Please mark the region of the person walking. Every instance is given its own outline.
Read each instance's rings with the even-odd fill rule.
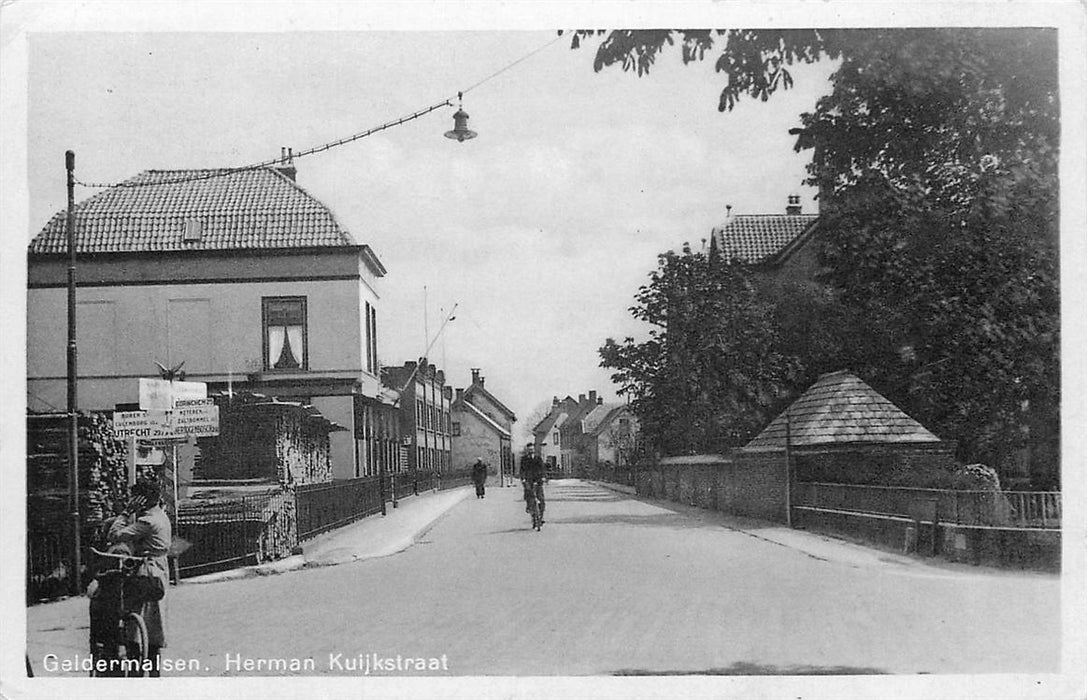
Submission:
[[[481,499],[485,497],[485,483],[487,475],[487,466],[483,463],[481,459],[477,459],[472,469],[471,477],[476,489],[476,494],[477,498]]]

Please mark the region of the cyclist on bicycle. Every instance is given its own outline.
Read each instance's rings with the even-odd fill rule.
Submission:
[[[542,524],[543,516],[546,504],[543,485],[545,476],[545,470],[543,462],[535,455],[531,445],[521,460],[521,475],[524,492],[524,499],[526,503],[526,512],[531,512],[531,499],[534,493],[539,505]]]
[[[150,676],[159,676],[160,652],[165,645],[165,622],[161,603],[169,582],[169,567],[167,557],[172,537],[171,524],[161,505],[161,497],[158,485],[150,481],[139,481],[131,487],[131,496],[124,512],[115,518],[107,533],[107,542],[114,546],[127,545],[135,557],[149,557],[139,573],[147,578],[147,595],[143,603],[142,612],[148,633],[148,658],[153,662]]]

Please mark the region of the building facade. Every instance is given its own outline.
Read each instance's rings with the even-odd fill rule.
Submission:
[[[563,446],[562,437],[562,427],[568,418],[577,408],[577,401],[569,396],[560,400],[557,396],[553,398],[550,410],[532,430],[533,438],[533,445],[535,453],[544,463],[550,472],[555,473],[561,470],[561,461]]]
[[[143,172],[76,205],[78,394],[79,409],[103,411],[138,401],[138,378],[156,375],[155,361],[171,368],[182,363],[188,380],[208,383],[209,391],[249,391],[308,404],[348,430],[331,435],[330,454],[335,478],[360,477],[367,465],[384,457],[374,416],[359,406],[389,406],[394,398],[381,387],[377,365],[379,281],[387,272],[370,246],[356,243],[327,207],[297,185],[293,166],[237,171],[193,170]],[[59,212],[31,242],[28,252],[27,342],[28,409],[66,405],[67,271],[65,212]]]
[[[464,389],[458,388],[452,406],[453,469],[457,471],[468,471],[478,458],[487,465],[489,474],[513,474],[515,468],[511,441],[513,424],[516,420],[515,414],[485,388],[485,380],[478,369],[472,369],[472,384]]]
[[[452,463],[451,407],[453,392],[452,387],[446,384],[444,372],[422,358],[419,362],[407,361],[401,367],[385,367],[383,373],[383,380],[390,389],[399,394],[399,421],[401,444],[407,450],[399,469],[430,471],[439,474],[450,471]]]
[[[639,425],[637,418],[628,404],[601,403],[589,412],[583,419],[583,431],[588,474],[596,475],[605,470],[612,469],[620,470],[628,468],[632,465],[637,444]]]

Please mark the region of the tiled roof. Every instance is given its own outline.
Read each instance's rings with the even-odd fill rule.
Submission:
[[[470,397],[472,394],[479,393],[490,401],[499,411],[503,413],[512,421],[516,421],[516,417],[514,413],[480,384],[474,383],[467,388],[464,393],[466,398]]]
[[[74,210],[78,253],[153,252],[191,250],[270,249],[356,245],[349,233],[340,227],[330,210],[289,178],[269,167],[210,177],[214,170],[149,170],[78,203]],[[35,254],[66,253],[66,211],[58,212],[32,241],[28,249]],[[184,241],[188,221],[200,222],[200,240]]]
[[[941,440],[853,374],[845,371],[839,371],[822,376],[783,413],[776,418],[760,433],[746,445],[745,449],[780,449],[785,447],[786,435],[786,412],[788,416],[789,445],[796,446],[831,445],[854,443],[933,443]]]
[[[510,432],[506,430],[500,425],[493,420],[477,407],[466,401],[460,403],[467,411],[473,414],[482,422],[489,426],[502,437],[510,438]]]
[[[583,420],[584,429],[587,434],[595,434],[604,430],[607,426],[628,405],[621,403],[606,403],[599,405],[587,414]]]
[[[713,236],[719,252],[727,260],[737,259],[750,264],[767,262],[785,250],[814,224],[819,216],[800,214],[761,214],[757,215],[736,215],[720,226],[713,229]]]

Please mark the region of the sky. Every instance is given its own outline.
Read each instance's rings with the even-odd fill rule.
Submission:
[[[827,89],[830,64],[795,67],[796,88],[765,103],[748,100],[730,114],[716,111],[723,78],[713,72],[712,61],[685,66],[674,49],[641,79],[616,67],[596,74],[592,64],[598,39],[576,50],[553,30],[212,32],[91,31],[31,34],[28,45],[28,129],[29,239],[66,203],[63,151],[76,152],[76,178],[85,182],[117,182],[146,169],[229,167],[275,158],[283,146],[302,151],[403,117],[467,90],[462,103],[479,138],[461,143],[442,137],[452,126],[452,106],[320,154],[296,160],[298,183],[330,208],[356,241],[371,246],[389,272],[380,282],[379,353],[386,366],[419,357],[434,340],[429,356],[455,386],[467,386],[471,368],[479,367],[489,389],[518,415],[521,436],[539,405],[553,398],[597,392],[607,400],[617,400],[609,371],[599,367],[598,349],[607,337],[644,336],[644,329],[628,314],[634,295],[656,264],[656,255],[689,242],[699,248],[731,204],[735,213],[783,213],[788,194],[801,194],[806,211],[816,211],[812,190],[802,185],[810,153],[796,153],[788,131]],[[80,187],[77,201],[98,191]],[[455,304],[455,320],[441,326]]]
[[[644,337],[646,329],[628,311],[663,251],[701,245],[731,206],[735,214],[782,213],[789,194],[800,194],[805,213],[818,211],[813,190],[802,185],[810,152],[796,153],[789,131],[829,88],[830,62],[792,68],[796,86],[763,102],[746,99],[731,113],[716,110],[724,79],[709,60],[684,66],[677,49],[666,50],[649,75],[640,77],[616,67],[593,72],[596,39],[573,51],[556,26],[766,26],[790,20],[821,27],[848,19],[847,4],[819,5],[836,11],[804,22],[801,3],[579,3],[537,3],[531,16],[503,4],[444,3],[412,5],[412,13],[386,3],[96,3],[26,3],[22,26],[5,23],[6,64],[25,74],[25,104],[6,100],[5,122],[25,126],[26,141],[5,142],[5,169],[25,177],[26,188],[4,203],[5,241],[31,238],[65,203],[64,150],[76,152],[76,177],[85,182],[117,182],[147,169],[230,167],[268,160],[288,146],[296,152],[355,134],[463,94],[463,107],[479,137],[461,144],[442,137],[452,126],[453,106],[334,149],[296,160],[298,184],[329,207],[357,242],[371,246],[389,272],[380,282],[379,353],[383,365],[398,365],[425,352],[455,386],[467,386],[471,368],[480,368],[488,389],[517,413],[516,437],[523,440],[542,403],[595,390],[607,400],[617,400],[608,369],[600,368],[598,349],[607,338]],[[955,17],[957,24],[993,22],[980,6]],[[1002,22],[1033,17],[1028,9],[1005,4]],[[891,10],[876,18],[869,10],[860,24],[902,22]],[[100,190],[77,188],[78,200]],[[457,318],[441,328],[454,304]]]

